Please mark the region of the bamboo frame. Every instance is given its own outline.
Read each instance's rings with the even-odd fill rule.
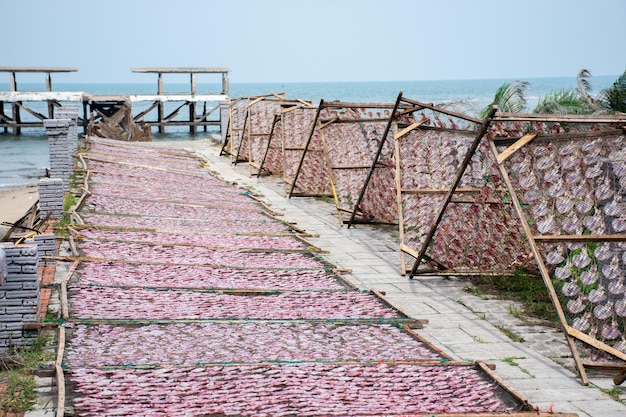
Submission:
[[[552,281],[551,275],[544,261],[539,244],[541,242],[626,242],[626,235],[620,234],[570,235],[560,234],[534,234],[526,217],[524,209],[505,165],[512,155],[539,140],[546,143],[565,140],[574,140],[580,137],[589,140],[603,135],[612,136],[624,134],[617,129],[606,129],[608,130],[576,133],[558,133],[553,135],[532,133],[516,138],[500,138],[488,137],[488,144],[491,152],[496,161],[500,176],[505,186],[523,230],[527,242],[551,301],[557,313],[560,325],[569,347],[582,383],[588,385],[588,380],[585,369],[585,363],[581,360],[575,340],[600,350],[621,360],[626,361],[626,354],[572,327],[568,324],[564,309]],[[466,156],[471,157],[477,150],[477,144],[485,135],[491,124],[506,121],[548,123],[606,123],[611,125],[622,122],[622,116],[567,116],[563,117],[551,115],[521,115],[505,113],[498,113],[494,107],[483,123],[482,128]],[[461,177],[469,161],[466,159],[458,171],[456,180],[446,196],[435,222],[433,223],[422,250],[418,253],[401,246],[401,251],[406,252],[416,258],[410,277],[414,275],[419,264],[424,258],[426,250],[448,205]],[[497,146],[507,146],[501,152]]]
[[[276,147],[272,148],[272,144],[276,138],[275,132],[277,126],[281,124],[284,115],[300,108],[314,108],[313,104],[304,100],[297,99],[295,100],[284,100],[284,102],[280,103],[281,108],[280,112],[274,114],[271,126],[270,131],[256,134],[257,135],[268,135],[267,142],[263,156],[259,162],[253,161],[249,162],[251,166],[258,168],[256,175],[261,176],[271,149],[280,149],[282,154],[280,159],[284,159],[284,152],[285,150],[283,140],[280,144],[280,148]],[[250,152],[252,156],[252,149]],[[267,172],[271,173],[273,172],[269,171]]]
[[[527,221],[520,202],[511,182],[507,171],[503,166],[504,158],[498,163],[498,167],[510,194],[516,211],[522,223],[527,239],[539,268],[543,280],[553,305],[557,313],[562,329],[566,336],[566,340],[574,359],[575,364],[581,378],[583,385],[588,385],[589,383],[587,376],[576,346],[572,338],[567,331],[567,321],[562,307],[555,289],[552,283],[550,275],[544,263],[538,247],[533,237],[531,229]],[[498,157],[498,151],[492,140],[488,140],[495,157]]]
[[[445,211],[452,199],[453,194],[458,186],[465,171],[472,157],[476,151],[483,137],[487,132],[490,121],[496,112],[497,108],[493,107],[490,111],[481,128],[475,137],[462,163],[458,170],[454,180],[449,190],[444,198],[444,200],[426,237],[418,256],[413,265],[409,274],[410,280],[414,277],[421,262],[443,217]]]
[[[389,130],[395,104],[342,102],[338,101],[327,103],[322,100],[319,105],[317,114],[304,149],[300,159],[300,163],[296,172],[296,181],[301,170],[304,159],[311,150],[310,144],[315,132],[320,132],[323,144],[324,159],[329,178],[332,195],[334,199],[340,225],[348,223],[348,227],[355,223],[355,216],[363,211],[359,206],[362,202],[365,195],[365,190],[376,168],[391,168],[387,166],[379,164],[378,160],[387,139],[385,134],[379,142],[378,151],[373,161],[369,160],[362,164],[342,165],[334,165],[331,156],[334,152],[331,148],[330,138],[324,133],[331,125],[340,124],[385,123],[385,133]],[[335,171],[352,171],[354,170],[368,170],[365,187],[359,184],[359,194],[357,198],[357,204],[349,208],[342,206],[337,188],[337,180],[335,176]],[[371,109],[392,110],[389,117],[380,117],[380,112],[374,116],[371,111],[365,117],[361,113]],[[390,223],[381,219],[369,219],[361,223]],[[335,113],[322,118],[321,113],[327,109],[333,110]],[[341,213],[350,213],[350,220],[344,220]],[[295,185],[294,181],[290,193],[291,197]],[[349,152],[349,148],[344,151]]]
[[[308,137],[304,147],[300,158],[298,164],[294,177],[292,180],[291,186],[288,194],[288,198],[291,198],[294,194],[295,187],[303,165],[306,154],[312,140],[319,119],[320,113],[324,105],[324,99],[321,99],[316,111],[316,114],[310,128]]]
[[[557,312],[560,324],[569,346],[583,384],[587,386],[589,382],[586,375],[585,366],[578,353],[574,339],[584,343],[626,362],[626,354],[572,327],[568,323],[562,306],[552,282],[550,274],[544,263],[543,257],[538,247],[538,242],[626,242],[626,234],[620,235],[536,235],[532,233],[519,199],[511,182],[506,169],[503,165],[508,156],[507,154],[508,148],[503,152],[498,151],[494,138],[490,138],[489,142],[493,153],[498,159],[498,165],[514,204],[519,217],[523,224],[527,238],[552,302]],[[619,115],[615,117],[608,116],[544,115],[521,115],[506,113],[497,113],[493,120],[506,121],[560,122],[571,123],[601,123],[614,124],[623,122],[623,116]],[[557,141],[565,138],[574,139],[579,137],[594,138],[604,133],[608,136],[618,134],[619,131],[609,130],[598,132],[583,132],[579,135],[575,133],[553,135]],[[541,138],[550,141],[551,136],[545,136]],[[531,142],[525,142],[516,151]],[[525,138],[521,138],[517,143]]]

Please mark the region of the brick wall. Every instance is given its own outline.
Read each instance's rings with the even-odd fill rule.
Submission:
[[[64,206],[64,187],[63,180],[59,178],[40,178],[38,186],[40,218],[45,219],[45,218],[58,219],[62,217]]]
[[[38,276],[38,269],[39,257],[37,244],[32,243],[26,244],[0,243],[0,250],[4,253],[6,277],[4,282],[0,287],[0,352],[8,351],[12,346],[30,346],[38,335],[37,331],[23,330],[23,323],[39,321],[41,316],[40,307],[40,288]]]
[[[71,154],[77,150],[78,146],[78,133],[77,124],[79,112],[80,109],[78,105],[68,105],[66,104],[56,110],[55,118],[60,119],[68,119],[71,121],[70,125],[68,129],[68,140],[70,160],[70,165],[73,166],[73,160]]]
[[[60,178],[63,182],[63,191],[70,191],[69,179],[73,171],[73,161],[71,155],[69,134],[72,121],[69,119],[46,119],[44,123],[49,144],[50,166],[50,178]]]

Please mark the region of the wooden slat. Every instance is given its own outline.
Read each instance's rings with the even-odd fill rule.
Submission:
[[[626,241],[626,235],[534,235],[533,238],[534,240],[543,241],[576,241],[580,242],[595,241],[601,242],[618,241]]]
[[[63,417],[65,412],[65,380],[62,365],[65,343],[65,329],[63,326],[59,326],[58,330],[57,353],[55,364],[57,399],[57,409],[55,415],[57,417]]]
[[[401,243],[400,246],[400,250],[410,255],[415,258],[418,258],[419,256],[419,252],[416,250],[405,245],[406,244]]]
[[[544,122],[559,122],[582,123],[620,123],[626,120],[626,116],[596,115],[564,115],[542,114],[515,113],[497,112],[493,119],[495,121],[521,121]]]
[[[568,334],[573,337],[598,349],[610,354],[622,360],[626,361],[626,353],[625,353],[613,348],[602,342],[566,324],[565,328]]]
[[[255,99],[252,102],[247,105],[248,108],[252,107],[253,105],[265,99],[265,97],[259,97]]]
[[[414,195],[415,194],[443,194],[447,193],[450,189],[404,189],[400,191],[404,194]],[[474,188],[457,188],[454,193],[480,193],[482,189]]]
[[[339,121],[339,118],[332,118],[334,119],[327,120],[323,121],[325,120],[320,121],[320,123],[319,128],[322,129],[334,123]]]
[[[511,196],[514,208],[522,225],[523,229],[532,253],[537,263],[542,278],[558,317],[563,332],[567,333],[567,321],[563,309],[551,279],[549,271],[545,265],[536,241],[533,238],[532,231],[525,216],[523,208],[512,184],[507,171],[503,165],[499,164],[497,166],[503,180]],[[573,338],[568,334],[565,335],[576,366],[581,378],[583,385],[589,385],[589,381]],[[499,153],[493,140],[489,138],[489,145],[494,156]]]
[[[533,140],[537,135],[537,133],[533,133],[524,136],[517,141],[512,145],[510,146],[504,151],[497,156],[497,164],[501,164],[507,159],[524,146]]]
[[[405,128],[399,132],[394,136],[395,140],[397,140],[411,131],[415,129],[425,123],[428,119],[424,118],[417,122],[416,122]]]
[[[478,124],[482,124],[483,120],[471,117],[465,114],[451,111],[435,106],[431,103],[424,103],[414,100],[406,98],[403,98],[403,101],[419,107],[419,108],[410,109],[408,112],[410,113],[421,110],[425,108],[444,114],[455,117]]]

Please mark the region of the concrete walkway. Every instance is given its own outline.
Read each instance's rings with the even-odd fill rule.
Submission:
[[[286,198],[285,185],[278,177],[250,177],[248,164],[232,165],[229,158],[219,156],[219,147],[209,140],[160,143],[168,147],[179,146],[194,151],[206,159],[210,170],[223,179],[263,194],[263,200],[287,222],[293,222],[299,228],[320,237],[310,239],[311,243],[330,252],[325,257],[338,267],[352,270],[344,276],[357,287],[363,289],[374,289],[385,293],[388,301],[406,314],[417,319],[428,319],[428,324],[418,333],[456,360],[482,360],[496,365],[496,374],[541,411],[574,412],[583,417],[603,417],[626,416],[626,405],[611,398],[604,390],[612,390],[626,400],[626,386],[613,386],[611,374],[588,373],[592,384],[586,387],[582,385],[576,373],[572,372],[573,364],[564,336],[553,328],[529,325],[510,314],[512,302],[480,298],[465,291],[467,281],[437,277],[422,277],[412,280],[400,275],[398,242],[388,230],[370,226],[360,226],[348,229],[339,225],[334,205],[312,198]],[[522,338],[524,342],[516,342],[503,333],[503,328]]]

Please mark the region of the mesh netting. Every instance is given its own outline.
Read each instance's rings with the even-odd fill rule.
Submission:
[[[436,224],[437,216],[444,203],[446,194],[450,190],[476,135],[476,131],[456,129],[462,123],[449,116],[446,124],[435,110],[421,110],[414,119],[426,119],[426,123],[400,138],[398,143],[402,207],[401,241],[409,255],[418,253],[428,244],[425,253],[432,261],[427,264],[426,272],[434,268],[460,272],[510,271],[519,266],[533,267],[532,256],[524,238],[520,222],[499,173],[496,162],[487,143],[483,141],[472,157],[450,202],[440,222]],[[435,223],[436,229],[431,241],[427,241],[428,234]],[[408,256],[408,261],[414,261],[413,256]]]
[[[503,163],[510,178],[554,285],[569,324],[574,328],[621,351],[626,353],[626,288],[624,284],[626,273],[626,145],[624,134],[619,131],[601,131],[602,125],[538,123],[531,125],[518,123],[509,125],[495,124],[493,131],[500,134],[505,126],[509,135],[529,130],[542,134]],[[499,144],[499,152],[507,147]]]
[[[280,114],[284,100],[273,100],[265,99],[252,104],[249,109],[249,118],[247,128],[249,130],[250,144],[250,158],[249,162],[258,168],[264,156],[268,146],[268,142],[274,121],[276,115]]]
[[[440,360],[441,356],[403,330],[392,324],[364,323],[345,324],[325,323],[287,322],[270,323],[261,321],[230,323],[182,323],[116,326],[106,325],[76,325],[72,330],[72,342],[66,350],[66,362],[71,366],[172,365],[194,365],[200,363],[229,363],[294,362],[375,361],[381,358],[391,361]]]
[[[395,168],[393,142],[390,135],[385,140],[384,136],[391,112],[391,108],[371,108],[364,104],[349,104],[356,107],[340,107],[342,113],[333,112],[342,121],[329,124],[322,128],[322,133],[335,191],[335,202],[344,222],[350,217],[347,213],[353,213],[379,149],[381,141],[385,141],[372,176],[357,211],[360,219],[391,223],[397,220]],[[340,106],[334,102],[333,106]]]
[[[293,184],[297,174],[296,184],[293,190],[295,194],[322,195],[331,195],[332,193],[324,159],[321,137],[317,128],[313,133],[305,154],[305,147],[309,138],[318,110],[317,108],[300,108],[289,112],[285,112],[281,117],[281,129],[283,137],[284,161],[284,179],[287,184]],[[302,158],[302,166],[299,165]],[[322,113],[320,110],[320,118]]]
[[[248,119],[248,107],[252,99],[248,98],[237,98],[230,101],[230,125],[228,137],[228,152],[231,156],[231,159],[235,162],[240,160],[247,161],[249,158],[248,149],[249,151],[248,137],[245,133],[245,129]]]

